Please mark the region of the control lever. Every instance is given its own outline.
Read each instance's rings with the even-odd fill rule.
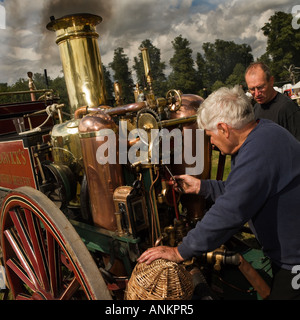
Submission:
[[[177,189],[180,191],[178,192],[184,193],[184,190],[180,187],[178,179],[177,180],[171,172],[167,165],[164,165],[166,169],[171,177],[172,180],[178,184]]]

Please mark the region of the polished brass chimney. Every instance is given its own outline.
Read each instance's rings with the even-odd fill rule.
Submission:
[[[74,115],[76,109],[83,106],[96,107],[106,103],[106,91],[99,47],[97,40],[99,36],[96,30],[96,26],[103,20],[100,16],[89,14],[73,14],[57,19],[51,16],[51,22],[47,25],[47,29],[51,31],[55,31],[57,37],[56,42],[59,47],[70,104],[71,114]]]

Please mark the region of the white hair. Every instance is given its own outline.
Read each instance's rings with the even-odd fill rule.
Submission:
[[[253,108],[250,101],[240,86],[236,86],[232,88],[228,88],[224,87],[214,92],[203,102],[198,111],[197,120],[199,128],[202,129],[213,131],[217,130],[218,123],[225,123],[235,129],[240,129],[255,119]]]

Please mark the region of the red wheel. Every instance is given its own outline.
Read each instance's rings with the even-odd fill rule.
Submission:
[[[14,298],[21,300],[27,300],[56,299],[60,300],[79,299],[111,299],[110,294],[102,277],[92,257],[74,228],[55,204],[39,191],[28,187],[22,187],[7,195],[2,204],[0,220],[2,250],[7,279]]]

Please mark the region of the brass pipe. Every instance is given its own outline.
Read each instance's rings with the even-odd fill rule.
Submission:
[[[151,74],[150,63],[149,53],[147,48],[143,47],[140,48],[142,55],[144,66],[145,75],[147,80],[148,86],[149,84],[150,91],[152,91],[152,82],[153,82]]]
[[[165,127],[176,126],[176,125],[188,123],[193,122],[197,120],[197,115],[192,116],[179,118],[176,119],[164,120],[160,122],[161,127]]]
[[[24,94],[41,93],[45,93],[49,92],[53,93],[53,90],[51,89],[42,89],[40,90],[36,90],[22,91],[6,92],[2,92],[1,91],[0,96],[13,95]]]
[[[35,89],[36,91],[36,88],[33,80],[33,76],[32,72],[28,72],[27,74],[29,79],[29,89],[31,92],[31,101],[36,101],[36,98],[34,93],[32,93]]]
[[[118,81],[115,81],[114,84],[114,89],[116,105],[119,106],[123,105],[123,95],[122,88]]]

